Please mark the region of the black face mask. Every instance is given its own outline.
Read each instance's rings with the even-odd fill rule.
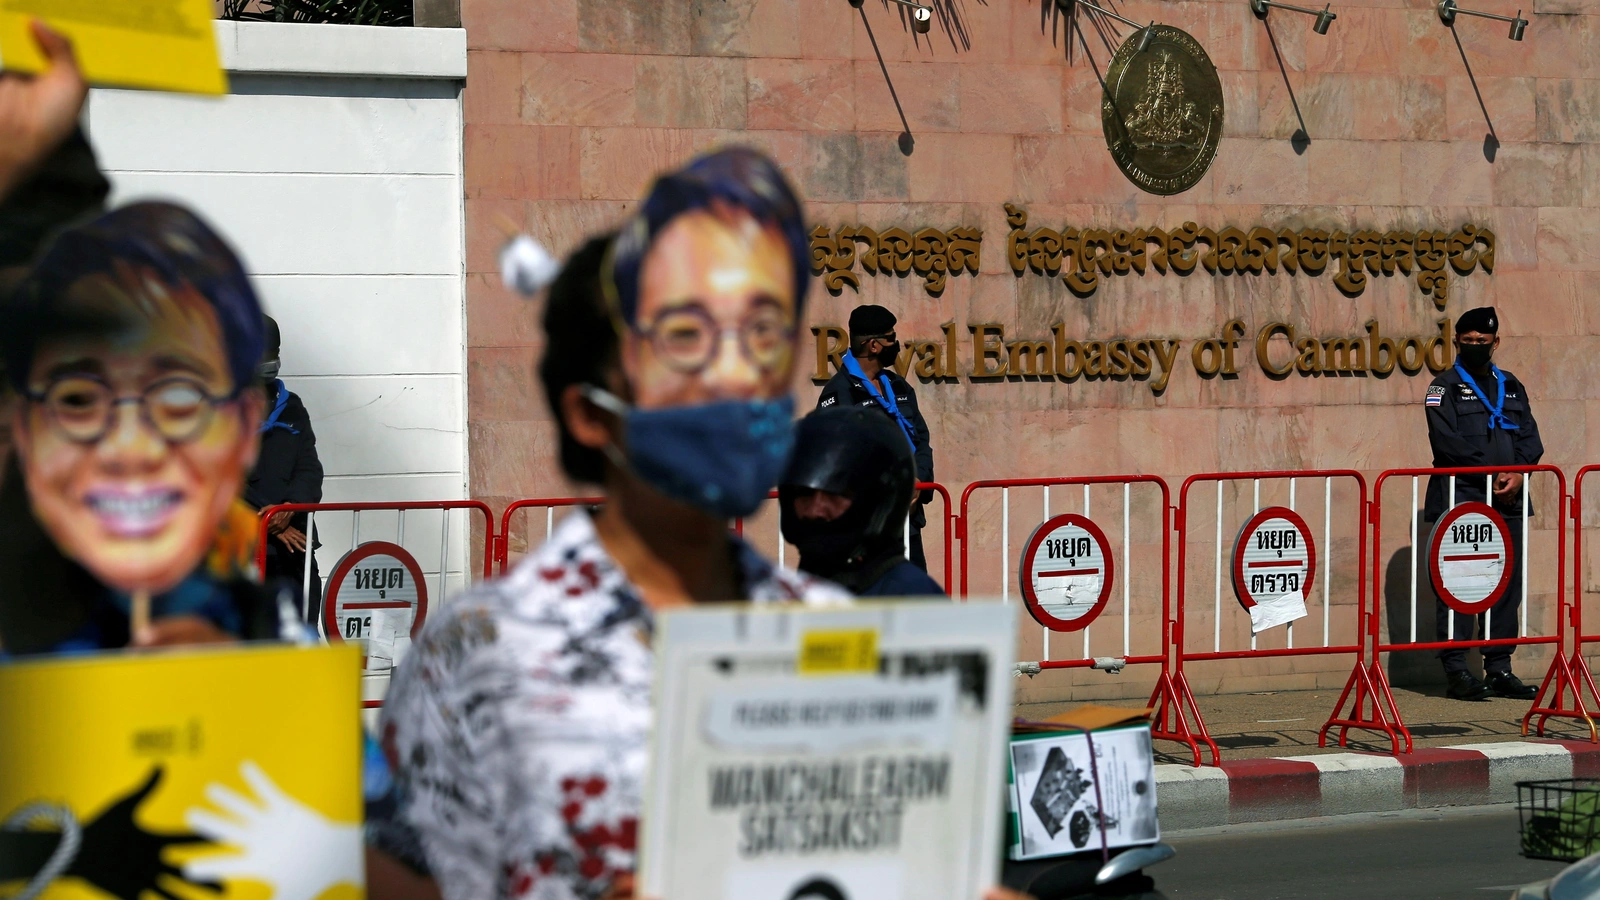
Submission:
[[[896,362],[900,353],[901,345],[897,340],[886,345],[877,353],[876,358],[880,365],[884,367],[892,367]]]
[[[814,520],[798,520],[787,528],[786,536],[799,551],[802,565],[808,573],[828,578],[848,566],[860,548],[861,538],[859,531],[846,525],[842,527],[836,522],[826,522]]]
[[[1470,370],[1482,370],[1490,363],[1493,351],[1492,344],[1463,344],[1459,346],[1458,357],[1463,366]]]

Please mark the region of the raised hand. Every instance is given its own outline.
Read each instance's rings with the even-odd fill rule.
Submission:
[[[87,85],[77,65],[69,40],[35,20],[32,24],[33,36],[47,64],[46,70],[38,75],[0,73],[0,201],[73,132],[87,92]]]
[[[363,842],[360,824],[337,824],[283,792],[253,761],[241,763],[241,773],[255,795],[253,801],[215,782],[206,788],[206,798],[233,817],[228,818],[205,809],[190,809],[185,818],[190,827],[213,841],[237,848],[240,853],[210,855],[185,863],[183,871],[190,880],[249,880],[271,884],[273,900],[313,900],[331,887],[346,883],[364,887]]]

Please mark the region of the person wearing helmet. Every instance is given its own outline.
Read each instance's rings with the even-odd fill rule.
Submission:
[[[911,447],[893,421],[868,407],[848,406],[819,409],[797,423],[793,456],[779,488],[781,529],[785,539],[800,550],[800,571],[833,581],[859,596],[944,596],[944,590],[921,568],[910,562],[905,555],[905,528],[915,486],[916,469]]]

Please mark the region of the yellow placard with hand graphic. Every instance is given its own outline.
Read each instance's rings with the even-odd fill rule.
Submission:
[[[0,665],[0,897],[37,896],[43,900],[235,898],[242,900],[354,900],[364,895],[361,776],[360,653],[356,648],[269,647],[137,655],[100,655]]]
[[[0,68],[24,72],[41,72],[45,64],[29,25],[34,18],[71,39],[81,71],[90,84],[207,94],[225,94],[229,86],[221,66],[214,29],[215,10],[212,0],[0,0]]]

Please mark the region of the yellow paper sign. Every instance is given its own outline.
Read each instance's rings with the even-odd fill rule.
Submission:
[[[798,672],[809,675],[874,672],[878,670],[877,631],[872,629],[852,629],[848,630],[821,630],[805,632],[802,636],[800,653],[798,659]]]
[[[42,900],[169,894],[181,898],[213,896],[195,885],[220,884],[222,898],[321,897],[325,900],[354,900],[363,894],[360,695],[361,652],[353,647],[313,648],[277,647],[88,657],[0,665],[0,898],[43,887]]]
[[[45,65],[31,32],[30,21],[35,18],[71,39],[81,69],[90,84],[208,94],[225,94],[229,87],[220,63],[213,22],[215,15],[213,0],[0,0],[0,67],[21,72],[40,72]]]

